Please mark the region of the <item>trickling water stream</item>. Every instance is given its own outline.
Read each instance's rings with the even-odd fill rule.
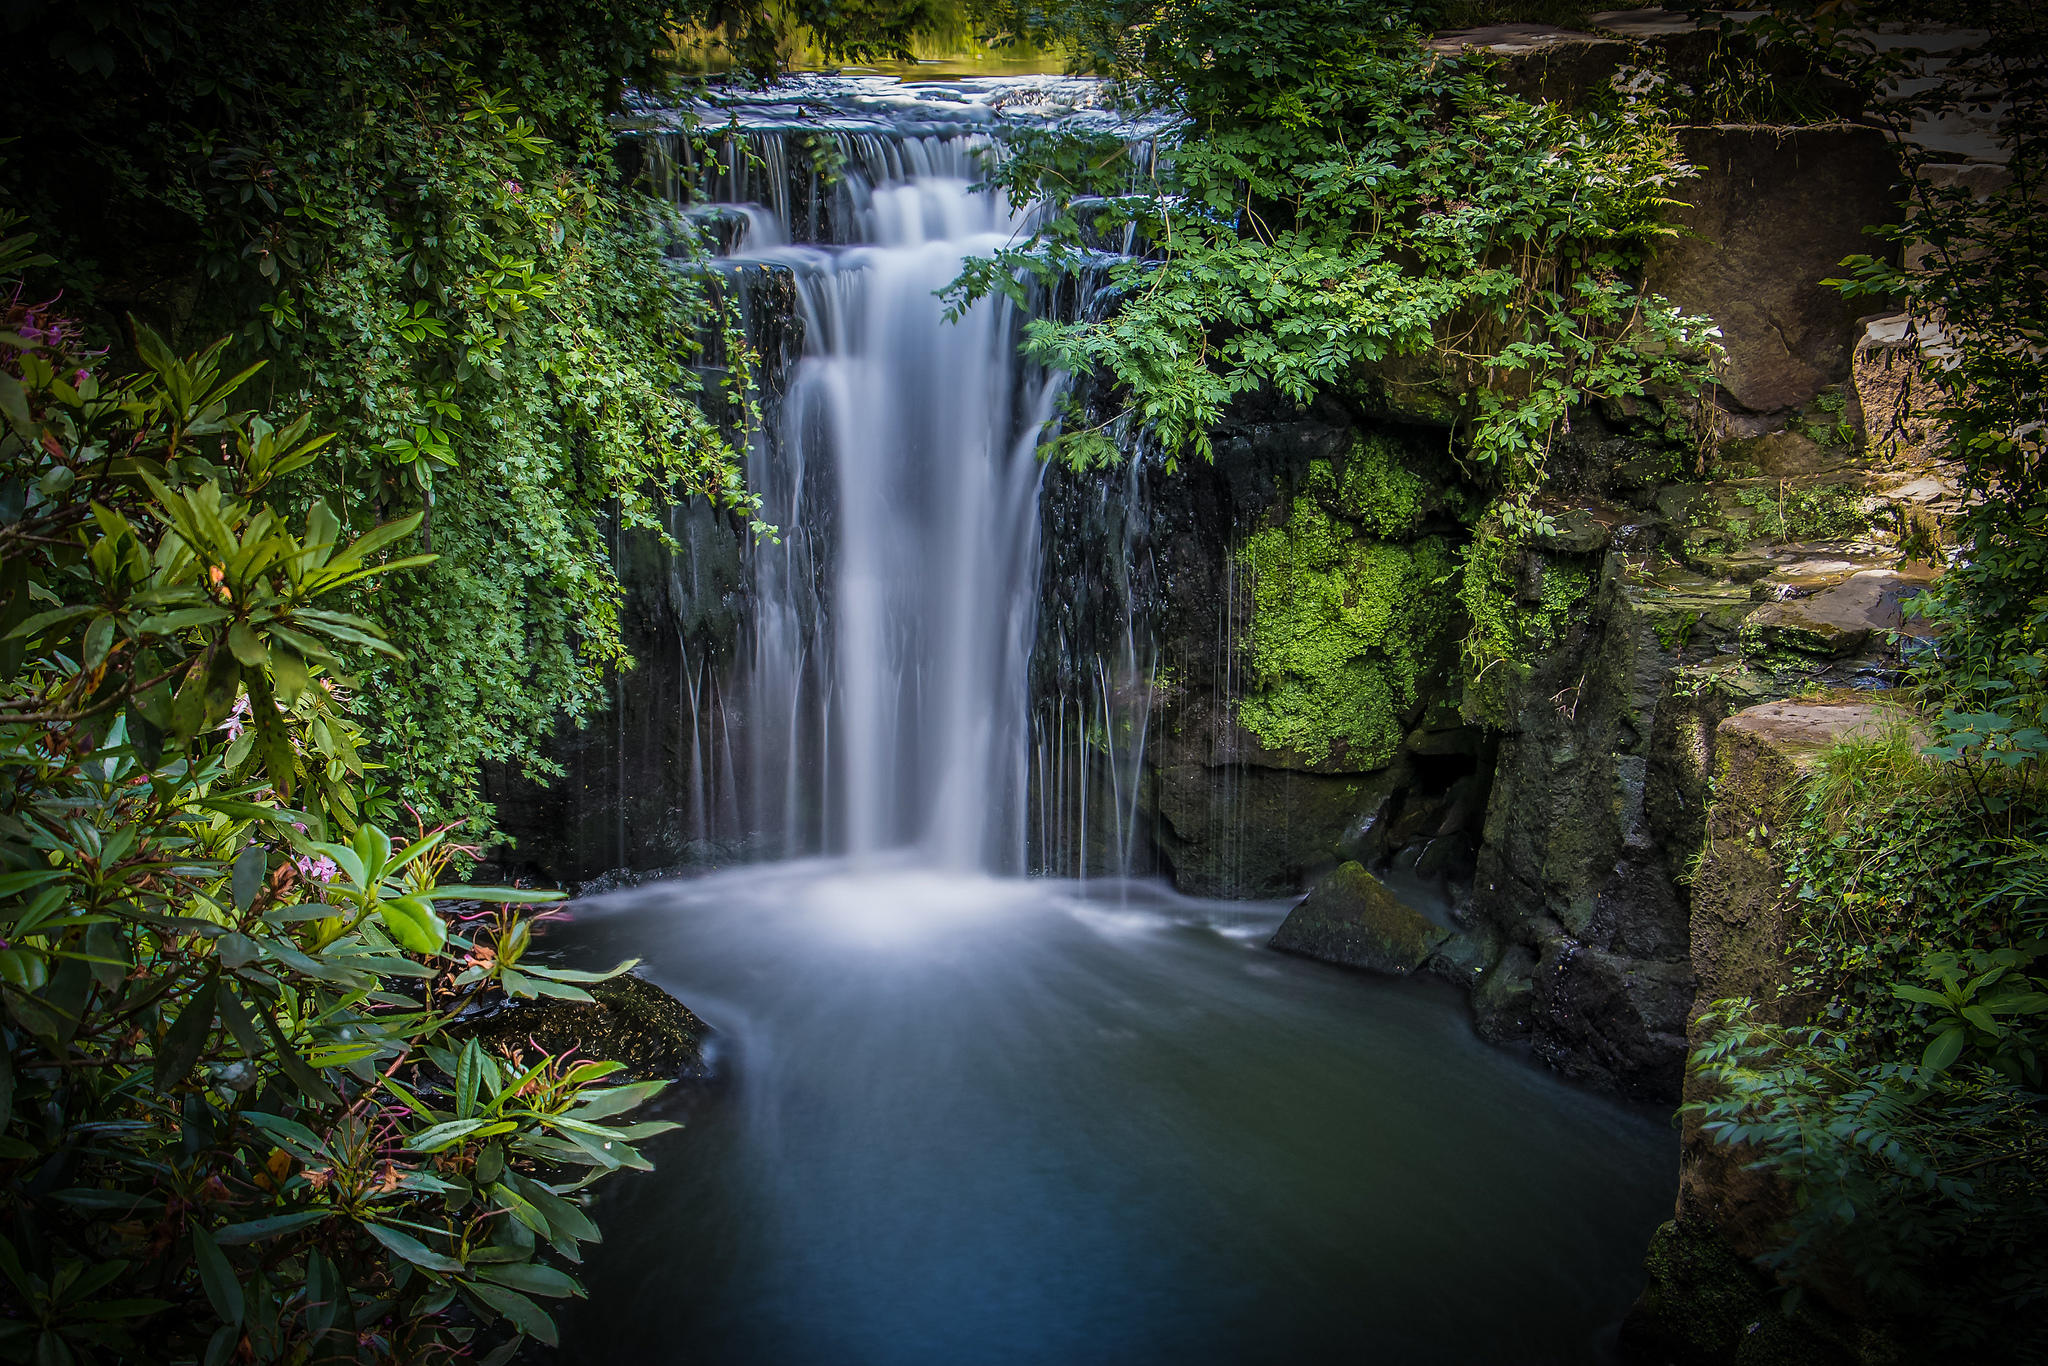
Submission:
[[[804,343],[749,473],[783,539],[754,550],[744,674],[713,700],[710,670],[686,671],[703,790],[745,791],[754,823],[798,857],[586,901],[554,940],[582,960],[633,955],[719,1030],[728,1086],[681,1101],[690,1127],[650,1146],[660,1170],[607,1188],[590,1305],[571,1314],[569,1360],[722,1366],[961,1363],[1574,1362],[1592,1361],[1636,1289],[1640,1247],[1670,1205],[1673,1137],[1658,1119],[1576,1091],[1475,1039],[1452,992],[1417,983],[1368,983],[1263,950],[1284,905],[1191,901],[1144,882],[1017,877],[1032,862],[1065,862],[1071,803],[1128,800],[1143,733],[1118,750],[1112,701],[1148,674],[1137,631],[1093,669],[1096,691],[1032,715],[1028,684],[1039,594],[1036,436],[1053,390],[1016,360],[1017,310],[991,301],[948,323],[935,290],[1018,227],[1010,206],[972,192],[978,104],[938,98],[958,127],[901,114],[829,131],[846,171],[833,185],[790,163],[788,128],[730,139],[713,181],[743,227],[725,269],[790,273]],[[744,760],[731,757],[731,716],[745,724]]]

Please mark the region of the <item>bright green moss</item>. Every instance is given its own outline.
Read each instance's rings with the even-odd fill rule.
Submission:
[[[1461,597],[1471,623],[1463,650],[1466,668],[1464,714],[1469,720],[1501,729],[1509,728],[1523,683],[1532,671],[1531,657],[1557,644],[1570,626],[1573,611],[1591,594],[1592,576],[1586,569],[1558,560],[1545,560],[1535,602],[1522,602],[1518,577],[1522,551],[1503,537],[1497,525],[1488,520],[1465,550]]]
[[[1400,447],[1383,436],[1359,437],[1344,460],[1341,477],[1335,476],[1325,462],[1316,462],[1310,473],[1310,487],[1329,510],[1376,536],[1393,540],[1412,534],[1424,518],[1433,485],[1402,463]]]
[[[1245,649],[1253,688],[1239,703],[1239,720],[1268,746],[1292,750],[1313,764],[1334,758],[1357,770],[1378,767],[1390,761],[1403,738],[1402,715],[1416,703],[1420,680],[1436,657],[1449,606],[1449,595],[1431,584],[1451,571],[1453,556],[1439,537],[1401,546],[1368,536],[1328,512],[1320,496],[1336,488],[1325,465],[1319,490],[1313,473],[1309,491],[1294,501],[1287,524],[1262,530],[1248,540],[1237,557],[1252,579],[1254,606]],[[1404,486],[1386,479],[1379,488]]]

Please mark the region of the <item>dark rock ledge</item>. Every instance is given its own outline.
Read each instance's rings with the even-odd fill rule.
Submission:
[[[715,1074],[706,1050],[714,1031],[665,990],[643,978],[629,974],[587,987],[595,1002],[588,1004],[549,999],[510,1002],[474,1025],[475,1038],[497,1052],[525,1051],[560,1055],[571,1050],[586,1058],[621,1061],[628,1075],[641,1079],[708,1080]]]

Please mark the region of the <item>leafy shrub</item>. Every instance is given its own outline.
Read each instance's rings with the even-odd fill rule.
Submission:
[[[294,497],[319,497],[351,528],[418,511],[417,545],[438,557],[376,607],[400,654],[366,665],[362,717],[405,797],[437,820],[481,813],[480,766],[507,760],[548,775],[542,745],[558,723],[602,708],[608,672],[627,666],[610,545],[621,527],[655,527],[671,499],[703,494],[745,516],[736,456],[705,412],[700,342],[733,323],[697,275],[669,263],[667,247],[689,257],[692,239],[620,177],[607,118],[630,75],[645,75],[666,11],[660,4],[418,5],[359,0],[319,6],[208,1],[46,15],[52,59],[23,64],[18,141],[0,175],[58,256],[76,307],[134,307],[176,337],[235,333],[234,364],[265,357],[272,402],[308,410],[338,438],[328,459],[291,477]],[[85,313],[115,346],[117,318]],[[724,349],[744,371],[745,346]]]
[[[1128,225],[1147,249],[1106,269],[1114,306],[1105,317],[1033,322],[1026,349],[1046,363],[1107,380],[1112,420],[1063,435],[1065,454],[1086,464],[1117,456],[1116,434],[1144,429],[1172,456],[1209,456],[1208,431],[1235,395],[1265,387],[1304,403],[1320,392],[1438,406],[1459,431],[1459,453],[1507,499],[1501,513],[1511,532],[1542,521],[1530,500],[1573,409],[1601,398],[1631,402],[1696,388],[1705,377],[1711,326],[1642,291],[1631,275],[1653,244],[1675,231],[1662,218],[1691,169],[1648,104],[1570,110],[1509,96],[1484,67],[1427,50],[1401,11],[1325,3],[1270,7],[1175,0],[1144,0],[1064,14],[1085,63],[1114,76],[1137,104],[1173,115],[1156,166],[1134,165],[1119,137],[1100,135],[1028,140],[991,175],[1016,198],[1042,196],[1050,207],[1030,241],[969,269],[956,289],[962,297],[1079,267],[1091,242]]]
[[[660,1085],[605,1086],[616,1063],[489,1053],[464,1033],[464,1017],[502,997],[581,997],[585,975],[533,964],[528,904],[556,895],[444,884],[451,830],[424,828],[400,849],[387,833],[406,813],[369,779],[376,766],[341,668],[392,652],[374,621],[331,605],[357,588],[422,568],[426,557],[391,554],[420,524],[417,512],[350,538],[324,500],[287,515],[272,499],[291,482],[312,483],[332,441],[304,416],[280,422],[238,408],[258,369],[227,373],[221,343],[184,358],[138,327],[139,373],[108,378],[68,320],[18,306],[0,340],[0,540],[6,545],[0,652],[0,1178],[10,1219],[0,1238],[0,1358],[24,1362],[424,1361],[468,1354],[506,1362],[524,1336],[555,1336],[538,1298],[581,1293],[557,1260],[598,1235],[573,1195],[590,1178],[644,1162],[631,1143],[667,1125],[611,1123]],[[20,235],[0,241],[0,278],[28,264]]]

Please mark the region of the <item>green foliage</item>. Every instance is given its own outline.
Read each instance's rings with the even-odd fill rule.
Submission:
[[[1482,520],[1464,551],[1459,596],[1470,623],[1463,645],[1465,687],[1462,711],[1469,720],[1501,729],[1511,729],[1534,656],[1558,644],[1582,616],[1593,585],[1591,572],[1568,561],[1545,556],[1504,535],[1500,521],[1490,516]],[[1534,593],[1524,591],[1526,576]]]
[[[1437,492],[1431,482],[1410,468],[1399,445],[1384,436],[1370,436],[1355,441],[1332,488],[1327,467],[1320,465],[1310,473],[1310,491],[1333,512],[1382,539],[1402,539],[1414,533],[1421,525]]]
[[[612,1122],[660,1086],[607,1086],[611,1062],[493,1054],[464,1034],[464,1017],[504,997],[583,997],[588,975],[534,964],[526,905],[558,894],[442,884],[454,848],[443,826],[398,847],[387,832],[404,814],[369,781],[375,765],[339,670],[391,655],[378,625],[333,603],[398,572],[419,573],[427,557],[401,554],[419,513],[350,534],[325,500],[288,515],[271,499],[317,480],[334,443],[302,416],[284,422],[235,407],[254,391],[256,367],[228,374],[220,344],[184,358],[138,327],[139,374],[103,379],[69,319],[17,305],[0,335],[0,541],[5,547],[0,659],[0,1183],[11,1219],[0,1239],[0,1359],[27,1362],[421,1361],[473,1353],[503,1364],[525,1336],[555,1338],[541,1299],[582,1293],[559,1265],[598,1234],[573,1196],[590,1178],[644,1162],[631,1144],[668,1126]],[[22,268],[26,243],[0,218],[0,278]]]
[[[2048,261],[2048,229],[2038,208],[2048,160],[2048,29],[2037,9],[2002,2],[1970,13],[1985,35],[1978,49],[1943,60],[1939,78],[1873,110],[1902,133],[1910,122],[1981,107],[1983,90],[1996,90],[2011,182],[1983,197],[1929,169],[1944,156],[1904,142],[1912,215],[1879,233],[1894,251],[1851,260],[1845,294],[1905,302],[1921,347],[1920,389],[1936,395],[1937,418],[1969,492],[1957,562],[1916,608],[1939,628],[1913,669],[1929,732],[1830,754],[1787,846],[1788,885],[1802,910],[1795,983],[1819,1006],[1810,1024],[1792,1029],[1759,1027],[1741,1008],[1724,1007],[1721,1030],[1695,1060],[1714,1096],[1698,1109],[1711,1135],[1757,1149],[1760,1165],[1786,1179],[1798,1204],[1778,1261],[1795,1278],[1822,1279],[1845,1265],[1941,1346],[1979,1360],[2038,1360],[2048,1353],[2041,1308],[2048,1272],[2048,1109],[2042,1056],[2048,1051],[2048,875],[2048,465],[2048,381],[2041,341],[2048,331],[2040,280]],[[1873,52],[1856,34],[1836,33],[1826,56],[1868,89],[1899,74],[1902,54]]]
[[[1670,229],[1661,218],[1689,169],[1669,132],[1645,107],[1570,111],[1509,96],[1481,69],[1427,51],[1399,13],[1317,1],[1275,9],[1221,0],[1163,0],[1065,16],[1088,64],[1115,75],[1136,102],[1177,116],[1156,168],[1134,167],[1117,137],[1029,139],[991,175],[1015,197],[1044,196],[1050,210],[1029,242],[970,268],[955,290],[961,298],[1077,268],[1100,233],[1131,224],[1148,250],[1105,267],[1116,305],[1108,317],[1033,322],[1026,349],[1045,363],[1100,379],[1115,413],[1060,437],[1065,456],[1085,464],[1117,458],[1114,435],[1142,427],[1172,459],[1190,452],[1209,458],[1209,429],[1236,395],[1267,388],[1304,403],[1323,391],[1413,407],[1415,390],[1457,423],[1463,456],[1510,498],[1502,513],[1512,527],[1537,524],[1528,499],[1541,484],[1546,453],[1577,405],[1699,385],[1711,328],[1638,289],[1629,273]]]
[[[1306,489],[1292,501],[1285,525],[1264,528],[1246,540],[1236,559],[1251,578],[1253,607],[1244,647],[1252,689],[1238,703],[1238,720],[1269,746],[1292,750],[1314,764],[1335,758],[1348,768],[1371,769],[1390,761],[1403,739],[1402,716],[1414,709],[1420,684],[1439,663],[1449,615],[1445,595],[1432,587],[1452,571],[1453,555],[1438,536],[1403,545],[1380,537],[1413,531],[1425,482],[1391,459],[1385,445],[1360,443],[1339,478],[1325,461],[1313,464]]]
[[[1924,735],[1903,728],[1829,751],[1803,789],[1796,821],[1776,835],[1798,920],[1790,951],[1789,987],[1812,1023],[1790,1028],[1760,1024],[1744,1003],[1717,1003],[1717,1027],[1693,1061],[1710,1099],[1694,1107],[1711,1137],[1755,1148],[1760,1164],[1788,1181],[1796,1207],[1772,1262],[1797,1279],[1845,1263],[1911,1325],[1950,1348],[1994,1345],[2018,1359],[2048,1346],[2028,1323],[2039,1319],[2048,1232],[2048,967],[2048,881],[2041,878],[2041,833],[2048,828],[2048,769],[2038,758],[2003,765],[1946,745],[1924,753]]]
[[[1905,143],[1911,215],[1880,231],[1893,253],[1852,258],[1847,279],[1836,282],[1849,297],[1901,300],[1914,319],[1923,379],[1950,452],[1960,462],[1969,503],[1961,525],[1963,556],[1923,606],[1942,627],[1942,688],[1969,692],[1984,708],[2014,717],[2041,714],[2043,668],[2048,666],[2048,396],[2042,342],[2048,335],[2048,302],[2038,284],[2048,266],[2048,225],[2039,209],[2048,163],[2048,25],[2035,8],[2002,0],[1972,15],[1990,34],[1973,55],[1943,64],[1942,78],[1912,100],[1885,106],[1880,112],[1895,127],[1980,106],[1983,88],[2001,93],[1998,129],[2009,155],[2010,182],[1982,198],[1934,169],[1945,155]],[[1850,50],[1843,55],[1868,81],[1889,75],[1890,63]]]
[[[1782,1247],[1763,1260],[1793,1279],[1849,1273],[1870,1293],[1875,1312],[1920,1352],[1988,1362],[2037,1361],[2045,1346],[2039,1316],[2048,1272],[2048,1145],[2044,1145],[2039,1099],[1986,1067],[1929,1069],[1913,1061],[1874,1061],[1842,1034],[1823,1025],[1785,1026],[1761,1023],[1748,1001],[1720,1002],[1701,1022],[1711,1033],[1691,1064],[1713,1098],[1690,1107],[1711,1139],[1746,1146],[1756,1164],[1787,1182],[1796,1205]]]
[[[695,493],[744,511],[735,456],[697,405],[699,338],[731,321],[696,276],[666,263],[655,205],[618,187],[605,114],[626,75],[644,71],[664,14],[661,5],[417,6],[349,0],[337,6],[145,5],[83,38],[108,54],[38,102],[7,179],[74,268],[67,277],[89,299],[189,297],[187,328],[247,332],[279,403],[308,408],[338,437],[332,457],[300,477],[297,493],[319,493],[347,527],[417,511],[419,544],[438,559],[377,612],[403,655],[365,673],[368,725],[405,795],[433,818],[476,812],[480,764],[508,759],[545,772],[538,747],[563,714],[578,719],[602,703],[607,672],[627,666],[609,545],[619,528],[653,526],[670,498]],[[136,235],[159,244],[135,262]]]

